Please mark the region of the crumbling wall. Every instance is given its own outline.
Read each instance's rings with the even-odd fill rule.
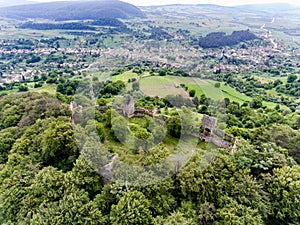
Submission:
[[[231,151],[235,151],[236,149],[236,145],[237,139],[233,136],[220,129],[217,128],[217,118],[204,115],[202,120],[202,124],[201,128],[203,129],[203,134],[199,135],[201,139],[207,142],[210,142],[221,148],[225,148]]]
[[[127,95],[125,102],[122,106],[123,111],[123,115],[127,117],[128,118],[132,117],[134,115],[135,109],[135,105],[133,97],[129,95],[128,97]]]
[[[210,130],[208,131],[213,132],[217,127],[217,118],[208,116],[209,115],[203,115],[202,122],[202,128],[205,129]]]

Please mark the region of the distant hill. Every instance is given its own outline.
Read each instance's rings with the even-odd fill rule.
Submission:
[[[282,3],[278,2],[279,3],[260,4],[250,4],[238,6],[235,7],[237,8],[251,10],[256,11],[260,11],[272,13],[279,13],[281,12],[295,9],[297,6],[286,3]]]
[[[60,2],[54,2],[34,4],[13,6],[9,7],[0,8],[0,15],[4,17],[19,19],[40,18],[44,19],[48,19],[60,21],[65,20],[85,20],[89,19],[93,20],[97,20],[101,18],[122,18],[124,19],[129,18],[140,17],[144,17],[143,12],[135,6],[118,0],[100,0],[98,1],[82,1]]]
[[[258,39],[258,37],[246,29],[245,31],[235,31],[230,35],[226,35],[226,33],[222,32],[214,32],[207,35],[207,36],[200,39],[199,44],[202,48],[216,48],[226,46],[232,46],[244,41],[248,41],[256,39]]]

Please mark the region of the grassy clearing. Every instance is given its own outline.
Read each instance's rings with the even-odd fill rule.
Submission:
[[[202,79],[198,78],[186,77],[173,76],[169,76],[172,80],[173,81],[178,85],[183,84],[206,84],[206,82]]]
[[[279,80],[283,82],[283,83],[287,83],[287,77],[278,77],[280,76],[276,77],[268,77],[256,76],[254,77],[262,83],[265,84],[265,83],[274,82],[275,80]]]
[[[38,88],[34,88],[34,83],[27,83],[28,91],[31,92],[36,92],[41,93],[45,92],[51,94],[51,95],[55,95],[56,93],[56,87],[58,87],[54,84],[44,84],[42,87]],[[11,90],[3,91],[0,92],[0,93],[11,94],[16,93],[20,93],[18,87],[16,87]]]
[[[220,88],[217,88],[213,85],[217,82],[214,81],[197,78],[186,77],[170,76],[161,77],[157,76],[150,76],[152,77],[147,77],[140,80],[140,87],[143,92],[148,95],[152,96],[156,96],[163,97],[169,94],[180,94],[188,97],[188,93],[182,88],[177,88],[181,84],[185,84],[189,90],[196,90],[196,96],[199,97],[203,94],[212,99],[217,100],[223,100],[224,98],[228,98],[232,101],[237,102],[241,104],[245,102],[251,102],[252,98],[241,93],[237,91],[233,88],[223,83],[221,84]],[[277,105],[276,103],[268,102],[263,101],[263,105],[268,107],[273,108]],[[286,79],[286,77],[281,77],[282,80]]]
[[[34,39],[41,39],[46,37],[49,38],[61,37],[72,38],[72,36],[67,34],[62,34],[62,30],[39,30],[23,29],[13,28],[10,28],[6,29],[0,30],[0,38],[3,39],[12,39],[25,38],[33,40]]]
[[[180,84],[184,84],[187,86],[189,90],[193,90],[192,89],[196,91],[196,95],[198,98],[203,94],[204,94],[208,97],[215,100],[223,100],[224,98],[222,91],[214,86],[214,82],[212,81],[204,80],[199,78],[179,77],[171,77],[173,78],[171,79]]]
[[[183,89],[178,87],[172,80],[169,76],[164,77],[156,76],[152,76],[150,77],[146,77],[141,79],[140,82],[140,89],[146,94],[153,97],[155,96],[164,97],[170,94],[177,94],[182,95],[188,97],[188,96],[187,92]]]
[[[208,82],[208,81],[197,78],[184,77],[170,76],[161,77],[157,76],[153,76],[151,77],[144,78],[140,80],[140,87],[143,92],[151,96],[158,96],[163,97],[169,94],[179,94],[188,97],[188,92],[183,89],[184,88],[179,88],[180,84],[185,84],[188,88],[190,90],[194,89],[196,92],[196,96],[199,97],[203,94],[213,99],[222,100],[224,97],[221,91],[214,87],[213,83]]]
[[[241,93],[237,91],[233,88],[227,85],[222,84],[220,88],[222,91],[224,95],[224,97],[228,98],[232,101],[233,101],[237,102],[241,104],[245,102],[251,102],[253,98],[252,98]],[[269,108],[273,108],[276,107],[277,104],[276,103],[263,101],[263,105],[269,107]]]
[[[97,77],[100,82],[108,80],[111,80],[112,78],[111,73],[109,72],[93,72],[93,77]]]
[[[115,36],[117,37],[111,38],[109,37],[104,39],[103,42],[104,46],[107,48],[115,48],[120,46],[121,42],[121,37],[119,36]]]
[[[31,83],[33,84],[28,85],[29,89],[29,91],[34,92],[43,93],[41,92],[46,92],[52,95],[55,95],[56,91],[56,85],[52,84],[44,84],[42,87],[38,88],[33,88],[33,86],[35,84]],[[31,87],[30,85],[31,85],[32,85]]]
[[[252,100],[252,98],[236,91],[235,89],[227,85],[221,84],[220,90],[223,92],[224,98],[228,98],[232,101],[239,102],[237,103],[251,102]]]
[[[150,76],[152,77],[148,77],[141,79],[141,83],[146,85],[150,84],[153,85],[164,84],[168,84],[175,85],[175,84],[169,76]]]
[[[202,80],[202,82],[198,81],[197,80],[197,85],[201,88],[204,94],[208,97],[214,100],[219,100],[219,101],[224,99],[224,95],[223,95],[222,91],[214,86],[214,82],[210,82],[206,80]]]
[[[178,94],[183,96],[188,97],[188,91],[186,91],[182,88],[179,88],[180,84],[185,84],[188,88],[188,90],[195,90],[198,98],[203,94],[212,99],[217,100],[223,100],[224,98],[228,98],[232,101],[237,102],[241,104],[245,102],[251,102],[252,98],[241,93],[237,91],[233,88],[223,83],[221,84],[220,88],[217,88],[213,85],[217,82],[210,80],[206,80],[198,78],[185,77],[173,76],[141,76],[140,79],[140,88],[145,94],[153,97],[155,96],[164,97],[170,94]],[[132,71],[128,71],[116,76],[110,77],[112,81],[121,80],[126,83],[127,83],[129,79],[135,78],[139,78],[138,74],[132,72]],[[262,82],[266,82],[273,81],[279,79],[286,83],[286,77],[258,77]],[[263,101],[263,105],[273,108],[277,105],[276,103],[268,102]],[[53,90],[45,88],[47,92],[53,93]],[[131,89],[131,84],[130,82],[127,89]],[[275,93],[269,93],[272,94],[277,94]]]
[[[138,74],[134,73],[131,71],[127,71],[121,74],[116,76],[112,76],[111,79],[113,81],[121,80],[122,81],[125,83],[127,83],[129,79],[136,78],[136,79],[138,78]]]
[[[263,101],[263,105],[268,107],[271,108],[275,108],[277,104],[276,103]],[[281,108],[288,109],[288,107],[287,107],[283,105],[282,104]]]

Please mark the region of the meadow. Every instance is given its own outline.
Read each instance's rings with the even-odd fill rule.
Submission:
[[[143,93],[152,97],[158,96],[163,98],[168,95],[181,95],[185,97],[189,97],[189,91],[194,89],[196,93],[195,96],[199,98],[204,94],[208,97],[215,100],[221,101],[225,98],[228,98],[232,101],[237,102],[241,104],[247,102],[251,102],[252,98],[244,94],[237,91],[232,87],[223,83],[221,83],[219,88],[215,87],[215,81],[211,80],[190,77],[170,76],[151,76],[147,75],[139,76],[131,71],[127,71],[119,75],[111,77],[112,81],[121,80],[127,84],[128,80],[134,78],[139,79],[139,83],[140,89]],[[273,108],[277,105],[275,103],[263,101],[263,105],[269,107]],[[187,91],[184,87],[180,87],[183,85],[188,88]],[[283,80],[287,78],[279,78]]]
[[[188,97],[188,93],[183,89],[178,87],[172,79],[168,76],[164,77],[154,76],[149,76],[151,77],[147,77],[140,79],[140,90],[145,93],[145,94],[153,97],[157,96],[161,97],[165,97],[166,95],[175,94],[179,94]]]

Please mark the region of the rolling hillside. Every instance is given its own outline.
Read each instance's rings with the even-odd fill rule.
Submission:
[[[115,0],[102,0],[100,1],[88,1],[65,2],[55,2],[34,4],[15,6],[0,8],[0,14],[5,17],[12,18],[20,19],[37,18],[48,19],[60,21],[65,20],[85,20],[89,19],[96,20],[100,18],[124,18],[144,17],[143,12],[133,5],[121,1]]]

